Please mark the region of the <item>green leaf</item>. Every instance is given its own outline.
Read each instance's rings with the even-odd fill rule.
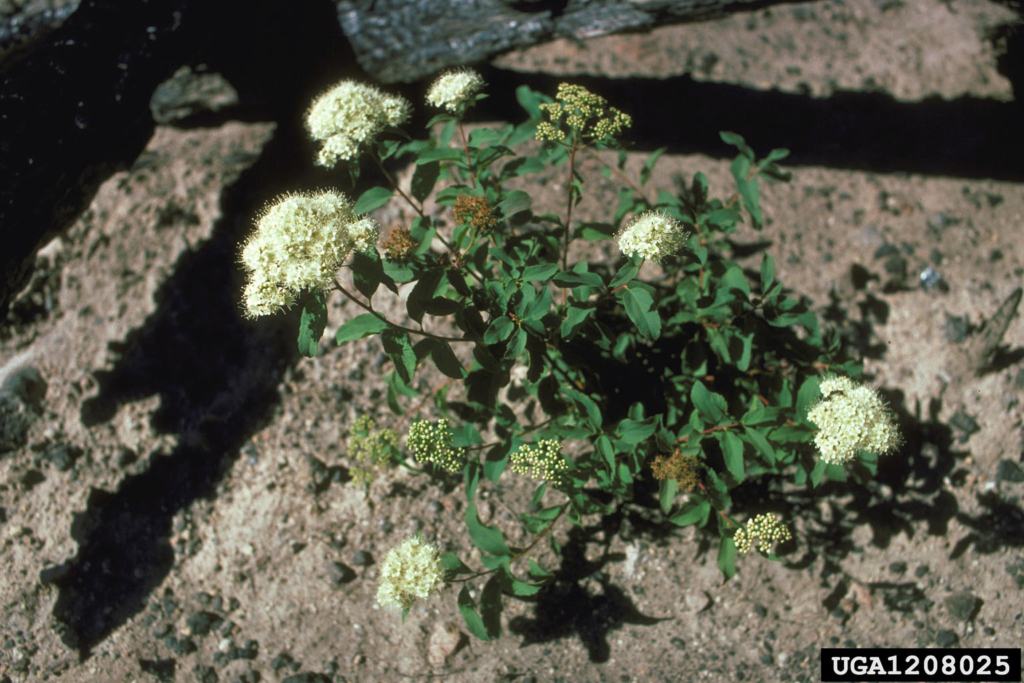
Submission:
[[[726,430],[715,433],[719,438],[722,447],[726,468],[736,481],[741,482],[744,480],[743,444],[739,437],[731,431]]]
[[[708,391],[702,382],[697,380],[694,384],[691,390],[691,399],[694,405],[705,419],[706,421],[717,424],[725,418],[727,406],[723,397]]]
[[[721,542],[718,554],[718,565],[725,577],[723,583],[725,583],[735,575],[736,571],[734,562],[736,550],[734,539],[730,536],[723,536]]]
[[[464,469],[464,474],[465,494],[468,501],[473,501],[479,482],[481,471],[481,467],[478,460],[470,458]]]
[[[487,641],[492,639],[486,628],[483,621],[477,612],[476,605],[470,595],[468,586],[464,584],[458,596],[457,601],[458,608],[463,618],[469,632],[480,640]]]
[[[501,633],[502,591],[502,584],[509,575],[507,568],[504,572],[500,571],[494,573],[486,583],[481,594],[480,607],[481,618],[491,640],[500,637]]]
[[[609,223],[590,222],[581,224],[576,227],[575,232],[577,236],[587,241],[600,241],[612,238],[615,233],[615,229],[613,225]]]
[[[467,506],[466,517],[466,523],[471,540],[483,552],[498,556],[511,555],[511,552],[505,543],[502,532],[495,527],[487,527],[478,519],[476,502],[472,502]]]
[[[456,379],[464,379],[466,372],[461,363],[454,353],[449,343],[443,340],[431,340],[435,342],[430,353],[430,357],[438,369],[446,376]]]
[[[737,189],[743,201],[743,205],[751,218],[752,224],[755,229],[761,229],[763,219],[759,201],[759,187],[757,177],[749,178],[751,167],[751,161],[745,156],[739,156],[732,162],[730,169],[734,177]]]
[[[508,338],[516,328],[515,324],[511,319],[506,316],[501,316],[493,319],[488,326],[484,334],[484,342],[488,344],[496,344]]]
[[[677,514],[670,518],[670,522],[678,526],[687,526],[693,524],[700,526],[705,524],[711,509],[710,503],[706,500],[700,500],[687,502]]]
[[[568,271],[561,271],[552,278],[552,282],[557,286],[571,288],[581,286],[599,287],[603,286],[604,282],[598,273],[584,272],[580,273]]]
[[[558,271],[559,266],[555,263],[547,263],[549,264],[532,265],[525,268],[521,277],[525,281],[543,281],[548,279]]]
[[[339,345],[379,333],[388,328],[389,325],[376,316],[370,313],[366,313],[357,316],[345,322],[337,331],[336,340]]]
[[[351,268],[353,275],[353,281],[358,291],[370,300],[380,284],[384,284],[390,290],[397,293],[397,285],[385,272],[377,251],[365,252],[356,251],[352,256]]]
[[[513,578],[510,585],[512,594],[516,596],[525,597],[534,595],[538,593],[543,589],[543,585],[530,584],[517,579]]]
[[[516,88],[515,93],[517,101],[524,110],[529,114],[531,118],[541,118],[542,112],[539,105],[546,102],[550,102],[551,98],[539,92],[532,90],[528,85],[521,85]]]
[[[648,181],[655,165],[661,156],[667,151],[668,147],[661,147],[653,152],[648,158],[640,172],[640,179],[641,185],[645,185]]]
[[[468,140],[469,147],[481,147],[500,138],[501,134],[500,131],[494,129],[480,127],[472,130],[469,135]]]
[[[816,460],[815,465],[810,474],[810,478],[813,488],[818,486],[827,467],[827,463],[820,458]]]
[[[609,288],[614,289],[623,285],[633,280],[639,272],[639,267],[630,261],[622,266],[614,278],[608,285]]]
[[[622,293],[622,298],[627,314],[636,326],[641,335],[652,341],[657,340],[661,334],[661,318],[657,311],[652,309],[654,302],[649,292],[638,287],[626,288]]]
[[[762,295],[766,295],[773,284],[775,271],[775,266],[774,261],[770,255],[766,254],[763,257],[760,269],[761,277],[761,287]]]
[[[440,173],[440,163],[427,163],[416,166],[411,182],[411,193],[413,197],[422,203],[431,193],[435,185]]]
[[[299,326],[298,347],[301,354],[308,357],[316,357],[320,340],[326,327],[327,321],[326,295],[322,292],[311,292],[305,298]]]
[[[770,465],[774,466],[776,462],[776,455],[774,449],[766,437],[758,430],[750,426],[744,425],[746,436],[755,449]]]
[[[509,192],[505,193],[504,198],[497,206],[502,212],[507,219],[517,213],[530,209],[532,205],[532,198],[525,192],[518,190],[514,190]]]
[[[728,144],[737,147],[743,156],[747,158],[752,162],[756,159],[753,151],[746,143],[744,137],[732,132],[723,131],[719,133],[721,139]]]
[[[521,328],[517,328],[514,333],[507,347],[503,358],[507,360],[512,360],[519,357],[525,349],[528,339],[527,333]]]
[[[803,421],[807,419],[807,414],[814,404],[821,396],[820,386],[819,383],[820,379],[817,375],[813,375],[806,378],[801,385],[797,394],[796,405],[797,419]]]
[[[664,514],[668,514],[672,506],[675,496],[678,491],[678,483],[676,479],[668,479],[660,481],[659,500],[661,508]]]
[[[618,426],[619,439],[626,444],[632,446],[645,441],[652,436],[656,428],[656,418],[649,418],[646,420],[640,421],[629,419],[623,419]]]
[[[451,162],[461,162],[465,165],[465,155],[463,150],[445,147],[440,147],[432,149],[424,150],[416,159],[415,163],[419,165],[442,161]]]
[[[381,332],[381,338],[384,351],[392,361],[400,378],[407,384],[411,382],[416,366],[416,358],[408,335],[405,331],[389,328]]]
[[[603,417],[599,407],[593,399],[582,392],[567,386],[562,386],[562,392],[574,401],[578,406],[582,406],[594,428],[595,429],[600,429],[603,422]]]
[[[392,191],[382,187],[373,187],[362,193],[355,203],[354,210],[356,214],[366,214],[384,205],[391,199],[393,195]]]
[[[452,552],[445,552],[440,555],[440,559],[442,568],[447,574],[452,575],[467,573],[472,573],[468,566],[464,564],[458,556]]]

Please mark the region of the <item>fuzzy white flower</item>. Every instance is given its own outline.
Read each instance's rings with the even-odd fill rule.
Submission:
[[[819,384],[823,398],[808,411],[808,419],[820,428],[814,440],[824,461],[830,464],[843,464],[853,459],[859,450],[888,455],[902,443],[891,411],[873,388],[859,384],[847,377],[834,376],[823,379]]]
[[[241,252],[241,261],[249,276],[244,296],[246,312],[251,317],[270,314],[291,306],[302,290],[327,289],[333,285],[336,272],[353,249],[362,250],[372,248],[379,234],[379,226],[369,218],[355,215],[351,202],[343,194],[325,191],[320,193],[286,195],[264,212],[257,225],[257,229],[249,236]]]
[[[442,589],[444,582],[444,573],[439,554],[437,550],[417,535],[389,550],[381,566],[376,601],[383,607],[404,610],[408,610],[417,599],[425,599]]]
[[[678,253],[684,248],[688,234],[680,222],[662,211],[648,211],[635,218],[618,235],[619,248],[624,254],[631,255],[635,254],[644,259],[659,262],[665,257]]]
[[[464,69],[445,73],[438,78],[428,91],[427,102],[435,107],[444,108],[453,114],[461,114],[485,84],[481,76],[473,70]]]
[[[339,160],[353,160],[357,158],[360,148],[369,142],[386,127],[400,125],[409,119],[411,108],[410,103],[402,97],[386,95],[376,88],[346,79],[315,100],[307,113],[306,124],[312,138],[323,143],[316,163],[329,168],[335,166]]]

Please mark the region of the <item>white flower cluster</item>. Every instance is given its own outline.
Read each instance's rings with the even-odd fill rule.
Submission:
[[[891,412],[874,389],[857,383],[847,377],[834,376],[823,379],[820,384],[822,399],[812,407],[808,414],[808,419],[820,428],[814,439],[824,461],[830,464],[843,464],[853,459],[859,450],[888,455],[902,443]]]
[[[379,235],[379,226],[370,218],[357,216],[350,201],[340,193],[326,191],[313,194],[293,194],[284,196],[264,213],[242,249],[241,261],[249,275],[244,297],[246,312],[251,317],[271,314],[292,305],[303,290],[326,289],[333,285],[336,272],[352,249],[365,250],[373,247]]]
[[[477,72],[467,69],[446,72],[436,80],[428,92],[427,102],[433,106],[446,109],[452,114],[459,115],[472,103],[477,93],[483,88],[485,84],[482,78]]]
[[[417,599],[425,599],[442,589],[444,582],[444,573],[439,554],[437,550],[417,535],[389,550],[381,566],[376,600],[382,607],[394,609],[408,610]]]
[[[335,166],[339,160],[353,160],[357,158],[361,145],[367,144],[386,127],[400,125],[409,119],[412,105],[404,98],[384,94],[376,88],[346,79],[316,99],[307,113],[307,127],[313,139],[323,143],[317,163],[328,168]]]
[[[684,248],[688,235],[679,221],[660,211],[648,211],[633,219],[628,226],[618,234],[619,249],[626,255],[638,255],[642,258],[660,263],[663,258],[678,253]]]
[[[526,444],[520,447],[516,452],[511,455],[511,469],[514,473],[532,476],[534,478],[550,482],[557,486],[564,483],[569,467],[561,453],[563,447],[557,441],[549,439],[539,441],[536,445]]]
[[[465,462],[465,449],[452,447],[454,436],[446,419],[442,419],[434,423],[424,420],[419,420],[413,423],[408,433],[407,446],[414,451],[417,461],[431,463],[451,472],[457,472],[462,468]]]
[[[747,553],[752,549],[754,540],[759,538],[763,545],[790,540],[792,536],[788,528],[771,513],[757,515],[744,527],[737,530],[734,539],[737,550],[743,553]]]

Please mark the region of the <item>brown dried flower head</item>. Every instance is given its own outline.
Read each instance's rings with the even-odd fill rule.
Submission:
[[[402,225],[391,230],[388,236],[381,244],[387,260],[396,263],[402,263],[408,261],[412,256],[414,252],[419,245],[417,241],[413,239],[409,230]]]
[[[479,233],[484,234],[488,233],[497,225],[499,221],[494,209],[483,196],[460,195],[453,207],[453,215],[458,222],[463,224],[468,223]]]
[[[702,468],[699,460],[696,456],[682,455],[677,448],[671,456],[658,456],[652,464],[652,470],[655,478],[660,480],[675,479],[682,491],[691,492],[697,489],[702,479]]]

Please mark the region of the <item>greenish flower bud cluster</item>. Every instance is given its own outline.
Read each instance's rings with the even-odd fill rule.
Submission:
[[[525,444],[511,455],[511,469],[514,473],[531,476],[534,478],[549,482],[557,486],[565,483],[569,466],[562,455],[562,447],[560,443],[551,439],[546,439],[534,444]]]
[[[541,141],[563,141],[567,135],[563,125],[575,132],[578,139],[605,140],[619,136],[625,128],[631,127],[632,121],[630,116],[609,105],[606,99],[589,91],[581,86],[565,83],[559,85],[555,102],[541,104],[540,108],[547,119],[537,125],[536,138]]]
[[[374,468],[383,467],[399,459],[398,440],[398,433],[388,428],[377,430],[376,422],[369,416],[361,416],[354,422],[347,444],[348,457],[361,464],[351,468],[352,481],[356,484],[369,484],[374,480]]]
[[[784,542],[791,539],[791,533],[787,527],[771,513],[756,515],[746,526],[737,530],[734,539],[737,550],[743,553],[748,553],[753,547],[755,540],[760,539],[762,546],[778,542]]]
[[[417,461],[424,463],[429,463],[451,472],[458,472],[465,463],[465,449],[452,447],[454,436],[446,419],[442,419],[435,422],[421,420],[414,422],[410,428],[407,440],[407,446],[414,451]]]
[[[317,159],[317,164],[330,168],[334,167],[339,160],[354,161],[362,148],[374,140],[377,135],[386,128],[401,125],[407,121],[411,113],[411,104],[403,98],[384,94],[376,88],[346,79],[316,99],[307,113],[306,124],[312,138],[324,144]]]
[[[317,193],[286,195],[264,212],[258,222],[256,231],[249,236],[242,250],[241,261],[248,274],[248,281],[244,295],[245,310],[250,317],[268,315],[291,306],[303,290],[324,290],[333,286],[336,273],[352,249],[365,250],[373,247],[379,235],[379,227],[372,219],[356,215],[351,202],[340,193],[326,191]]]
[[[425,599],[440,591],[444,584],[444,572],[438,550],[417,535],[390,549],[381,565],[376,600],[381,606],[389,609],[408,610],[419,599]]]
[[[677,254],[684,249],[689,234],[678,220],[661,211],[647,211],[632,220],[617,236],[619,248],[626,255],[637,255],[644,259],[660,263],[665,257]]]
[[[812,407],[807,418],[819,428],[814,440],[824,461],[830,464],[842,465],[854,459],[858,449],[883,455],[893,452],[900,444],[901,440],[891,411],[873,388],[856,383],[848,377],[834,376],[823,379],[820,384],[822,399]]]
[[[427,102],[435,107],[447,109],[451,114],[460,115],[473,102],[475,97],[483,88],[485,84],[481,76],[475,71],[468,69],[462,69],[445,73],[436,80],[428,92]]]

